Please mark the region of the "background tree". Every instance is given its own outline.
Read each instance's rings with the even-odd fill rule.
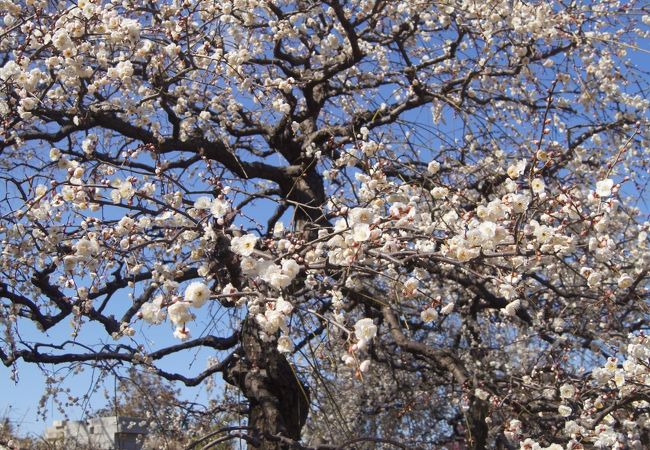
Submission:
[[[15,427],[7,416],[5,416],[0,421],[0,449],[5,449],[12,450],[22,448],[26,448],[33,443],[31,439],[22,438],[17,435]]]
[[[105,367],[110,361],[143,366],[164,379],[196,386],[216,373],[239,390],[247,425],[220,439],[238,438],[263,449],[287,448],[299,441],[311,414],[305,446],[323,440],[347,447],[361,443],[431,447],[457,440],[472,448],[552,445],[644,446],[647,425],[648,225],[643,199],[648,181],[647,75],[635,63],[644,52],[636,45],[648,36],[646,6],[636,2],[470,0],[428,1],[100,1],[58,2],[0,1],[5,14],[0,35],[1,178],[3,182],[0,326],[4,329],[0,358],[7,367],[24,362]],[[194,371],[165,363],[179,353],[201,348],[212,351],[206,370]],[[171,322],[178,344],[148,338]],[[72,324],[72,339],[51,337]],[[115,342],[97,337],[98,328]]]
[[[86,411],[83,417],[77,417],[73,420],[90,421],[97,418],[108,419],[117,416],[130,419],[139,427],[146,429],[147,433],[141,436],[143,450],[178,450],[185,449],[189,443],[213,432],[222,430],[227,427],[233,415],[226,412],[236,408],[223,401],[224,397],[219,395],[220,403],[210,401],[205,404],[200,404],[183,398],[181,391],[170,382],[146,371],[142,371],[132,366],[122,374],[114,370],[105,374],[107,379],[96,384],[104,387],[105,406]],[[36,450],[54,450],[58,449],[95,450],[97,443],[84,434],[77,436],[74,429],[66,434],[53,438],[47,434],[38,435],[25,435],[24,423],[9,418],[8,410],[0,422],[0,450],[17,450],[21,449]],[[225,450],[233,448],[230,444],[217,445],[210,447],[215,450]],[[70,417],[65,408],[72,406],[74,402],[68,398],[62,411],[66,418]],[[87,396],[80,401],[85,402],[85,409],[90,408],[89,404],[92,399]],[[99,433],[95,427],[95,439]]]
[[[44,450],[48,448],[47,444],[43,439],[36,436],[26,436],[22,429],[24,424],[9,417],[9,411],[5,411],[2,418],[0,418],[0,450],[20,450],[25,449]]]
[[[112,389],[106,389],[104,393],[107,402],[106,406],[92,412],[91,417],[125,416],[134,418],[148,430],[144,447],[154,449],[180,449],[185,447],[192,437],[202,436],[227,424],[215,421],[224,417],[220,408],[209,409],[209,405],[200,405],[188,400],[183,400],[179,389],[166,380],[146,371],[141,371],[132,366],[125,374],[117,376]]]

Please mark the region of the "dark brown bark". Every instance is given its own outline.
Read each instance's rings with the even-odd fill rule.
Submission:
[[[489,429],[485,420],[487,416],[488,406],[485,401],[475,398],[474,398],[467,414],[467,423],[468,427],[467,440],[467,448],[473,450],[481,450],[486,448]]]
[[[272,438],[282,436],[298,442],[307,417],[309,408],[309,395],[306,387],[300,381],[285,357],[277,351],[274,345],[260,340],[260,332],[253,319],[247,319],[244,323],[241,334],[241,347],[239,359],[224,372],[226,381],[238,387],[249,401],[250,408],[248,418],[248,425],[253,429],[260,443],[257,448],[264,450],[278,450],[291,448],[290,444]]]

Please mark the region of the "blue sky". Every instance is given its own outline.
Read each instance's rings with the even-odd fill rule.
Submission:
[[[0,369],[0,390],[3,394],[0,400],[0,417],[7,416],[19,430],[21,435],[39,435],[55,420],[64,418],[52,401],[47,402],[47,413],[44,420],[38,413],[38,405],[46,386],[44,373],[35,365],[19,361],[17,364],[18,382],[11,382],[12,370],[2,365]],[[182,373],[195,374],[205,369],[208,357],[214,356],[214,352],[205,349],[196,351],[186,351],[180,352],[162,361],[159,365],[163,369]],[[63,367],[46,366],[48,373],[59,376],[65,376],[62,386],[70,390],[70,395],[80,397],[92,391],[97,382],[97,373],[89,368],[80,373],[70,373]],[[64,407],[70,420],[82,420],[86,414],[106,405],[102,388],[106,388],[112,396],[114,376],[109,376],[105,385],[90,396],[90,400],[79,405]],[[145,325],[147,340],[157,347],[179,343],[172,336],[173,330],[169,324],[151,327]],[[87,329],[82,329],[79,340],[83,342],[96,342],[100,339],[107,344],[116,343],[103,330],[99,330],[91,324],[87,324]],[[182,386],[182,398],[206,405],[209,395],[202,386],[191,388]],[[52,342],[61,342],[69,335],[70,329],[67,321],[54,329],[50,336]],[[190,324],[190,328],[197,331],[201,330],[199,322],[195,324]],[[34,337],[44,341],[43,336],[35,332]],[[141,322],[135,328],[139,329]],[[25,338],[30,333],[24,333]],[[219,335],[218,331],[213,334]],[[65,396],[60,397],[65,400]]]

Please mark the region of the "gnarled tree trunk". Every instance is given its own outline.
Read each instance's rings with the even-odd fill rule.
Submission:
[[[260,442],[259,448],[265,450],[277,450],[291,448],[290,442],[299,440],[309,412],[309,396],[307,388],[300,381],[284,355],[277,351],[275,344],[261,339],[259,327],[250,315],[243,323],[240,338],[240,350],[239,359],[229,367],[225,374],[226,381],[238,387],[249,402],[248,425],[252,428]],[[326,200],[322,179],[323,178],[312,168],[288,180],[282,187],[286,192],[286,197],[296,202],[296,212],[294,216],[294,226],[297,233],[313,233],[313,223],[327,223],[322,211],[322,206]],[[239,278],[238,268],[231,272],[231,278]],[[281,437],[290,438],[282,442]]]
[[[306,387],[302,384],[286,359],[274,346],[261,340],[258,328],[253,319],[248,318],[244,323],[241,334],[241,352],[239,359],[229,367],[225,374],[226,381],[238,387],[249,401],[250,409],[248,417],[248,424],[260,442],[259,449],[266,450],[277,450],[290,448],[289,443],[277,438],[284,437],[296,441],[300,439],[302,428],[306,421],[309,408],[309,395]]]

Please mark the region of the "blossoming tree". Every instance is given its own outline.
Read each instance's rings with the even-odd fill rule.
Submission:
[[[196,385],[217,373],[240,392],[247,424],[236,436],[261,449],[349,446],[367,440],[373,447],[432,448],[456,441],[470,448],[647,448],[649,444],[648,232],[646,193],[648,178],[648,87],[638,43],[650,37],[647,5],[637,1],[385,0],[134,0],[0,1],[4,15],[0,32],[0,177],[2,181],[0,280],[0,359],[9,368],[23,362],[102,366],[111,361],[141,366],[169,380]],[[204,347],[216,355],[202,372],[164,368],[162,361]],[[179,340],[169,345],[152,344],[147,334],[162,327]],[[83,331],[97,326],[115,342],[89,335]],[[52,341],[56,330],[72,331],[72,338]],[[342,425],[347,419],[361,425],[356,433]]]

